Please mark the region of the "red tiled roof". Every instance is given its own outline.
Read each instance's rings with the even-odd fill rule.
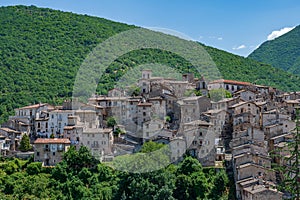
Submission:
[[[69,144],[71,143],[69,139],[65,138],[52,138],[54,139],[50,138],[52,139],[46,138],[47,139],[42,138],[38,138],[34,143],[35,144]]]
[[[244,82],[233,80],[229,80],[219,79],[221,80],[217,80],[210,82],[213,83],[222,83],[236,85],[251,85],[251,83],[249,82]]]
[[[34,104],[36,105],[31,105],[19,108],[17,109],[29,109],[38,108],[42,106],[45,106],[47,104]]]

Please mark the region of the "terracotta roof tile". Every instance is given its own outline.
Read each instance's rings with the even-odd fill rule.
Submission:
[[[219,79],[221,80],[217,80],[210,82],[213,83],[223,83],[227,84],[240,85],[251,85],[251,83],[249,82],[245,82],[233,80],[229,80]]]
[[[34,143],[35,144],[69,144],[71,143],[69,139],[65,138],[52,138],[54,139],[50,138],[52,139],[47,138],[47,139],[42,138],[38,138]]]
[[[36,105],[31,105],[19,108],[17,109],[29,109],[38,108],[42,106],[45,106],[47,104],[34,104]]]

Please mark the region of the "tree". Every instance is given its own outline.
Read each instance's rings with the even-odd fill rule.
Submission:
[[[24,134],[21,140],[19,149],[24,152],[28,151],[32,149],[30,144],[30,140],[28,135],[26,134]]]
[[[190,157],[192,156],[188,156],[180,163],[176,173],[178,174],[182,174],[189,175],[195,172],[202,172],[202,166],[197,159]]]
[[[68,151],[64,154],[63,159],[63,161],[57,165],[62,165],[66,164],[67,168],[67,172],[73,171],[72,172],[77,174],[78,173],[82,170],[83,167],[86,167],[90,169],[96,169],[97,165],[100,162],[94,158],[91,154],[90,150],[85,146],[81,146],[79,150],[77,151],[74,146],[71,146]]]
[[[107,122],[107,126],[113,128],[114,128],[114,127],[117,123],[115,118],[113,117],[108,117]]]
[[[293,138],[287,145],[288,150],[290,155],[285,157],[284,156],[284,160],[285,166],[281,168],[282,171],[284,175],[283,184],[283,189],[291,193],[292,194],[292,198],[298,200],[300,199],[300,136],[299,132],[300,128],[299,123],[299,109],[297,109],[296,112],[296,127],[294,131],[292,132],[293,136]]]
[[[168,114],[166,117],[165,115],[165,121],[169,123],[170,123],[172,119],[171,118]]]
[[[209,91],[209,97],[210,97],[212,101],[219,101],[223,99],[224,98],[230,98],[232,97],[231,93],[223,88],[219,88],[221,89],[214,89]]]
[[[153,152],[160,149],[165,146],[165,144],[153,142],[154,141],[151,141],[144,143],[142,147],[140,152],[143,153],[148,153]]]
[[[128,90],[129,95],[133,96],[137,96],[141,94],[141,88],[135,85],[133,85],[129,87]]]
[[[210,198],[208,199],[214,199],[216,200],[221,199],[221,198],[226,190],[228,186],[229,180],[227,175],[225,171],[226,170],[222,170],[217,173],[217,174],[213,179],[213,186],[208,197]]]
[[[40,172],[42,167],[42,163],[40,162],[33,162],[31,163],[27,166],[26,171],[29,175],[33,175],[41,173]]]
[[[176,188],[174,191],[174,197],[180,199],[204,199],[206,196],[209,190],[209,186],[201,165],[198,160],[189,156],[188,156],[180,163],[176,172],[177,176],[176,183]]]

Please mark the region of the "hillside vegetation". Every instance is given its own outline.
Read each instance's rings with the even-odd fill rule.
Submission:
[[[249,58],[266,63],[273,65],[273,66],[300,75],[300,47],[299,49],[300,43],[300,26],[297,27],[285,34],[273,40],[267,41],[264,43],[257,49],[249,55]]]
[[[0,102],[0,122],[4,121],[12,112],[14,108],[38,102],[61,103],[63,99],[71,97],[76,74],[81,64],[94,47],[108,38],[116,34],[136,27],[99,18],[31,6],[12,6],[0,8]],[[217,65],[224,78],[247,81],[269,85],[285,90],[299,90],[299,77],[264,64],[209,47],[203,45]],[[156,49],[143,49],[125,54],[115,60],[106,71],[98,86],[98,92],[105,94],[124,73],[132,67],[146,63],[159,63],[174,67],[183,72],[190,71],[190,63],[179,56],[169,52]]]
[[[229,187],[233,185],[232,180],[228,178],[224,169],[203,168],[197,159],[191,157],[187,157],[177,165],[172,164],[159,170],[145,173],[131,173],[124,171],[118,171],[94,159],[86,147],[82,146],[77,152],[74,148],[70,148],[64,155],[64,160],[52,168],[48,168],[42,167],[42,163],[38,162],[33,162],[33,159],[27,160],[20,160],[16,158],[9,160],[0,159],[0,199],[12,200],[19,199],[56,199],[67,200],[71,199],[108,200],[142,199],[149,200],[183,200],[206,199],[232,199],[234,193],[232,189],[229,192]],[[142,148],[142,152],[150,152],[157,149],[157,144],[152,141],[151,148],[146,149]]]

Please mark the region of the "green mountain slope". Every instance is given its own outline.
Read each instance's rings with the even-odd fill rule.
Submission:
[[[114,35],[123,31],[136,27],[99,18],[48,9],[43,9],[32,6],[11,6],[11,7],[0,7],[0,113],[0,122],[4,120],[17,107],[39,102],[60,103],[63,99],[71,97],[75,76],[81,64],[85,58],[97,44]],[[258,62],[231,54],[211,47],[204,46],[216,63],[224,78],[231,79],[255,82],[258,84],[267,84],[285,90],[299,90],[299,77]],[[119,58],[107,69],[104,77],[99,84],[98,92],[104,93],[113,86],[113,82],[117,80],[130,68],[140,64],[154,62],[165,64],[175,67],[184,72],[189,70],[190,63],[178,56],[169,52],[155,49],[144,49],[126,54]]]
[[[293,73],[300,74],[300,26],[298,26],[289,32],[273,40],[267,41],[264,43],[257,49],[249,55],[249,58],[266,63],[273,65],[275,67],[280,68]]]

